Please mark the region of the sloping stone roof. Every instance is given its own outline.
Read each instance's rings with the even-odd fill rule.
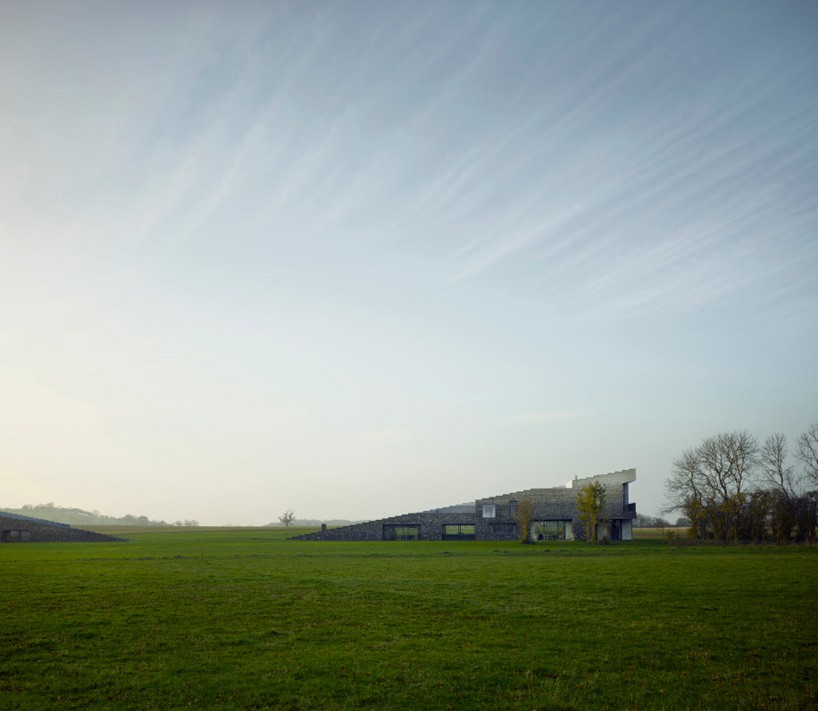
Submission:
[[[609,491],[605,511],[610,519],[632,519],[635,515],[635,507],[629,506],[627,500],[627,490],[621,486],[636,480],[635,469],[628,469],[597,476],[573,480],[562,486],[543,488],[535,488],[482,498],[470,503],[460,504],[413,513],[409,513],[361,523],[294,536],[293,539],[308,540],[381,540],[384,525],[422,526],[424,532],[423,539],[438,539],[441,534],[441,527],[450,524],[474,524],[477,540],[498,540],[513,539],[516,534],[496,531],[494,527],[515,522],[515,506],[526,499],[533,503],[532,520],[575,520],[577,512],[577,495],[580,487],[598,480]],[[493,513],[487,517],[483,515],[483,505],[494,505]]]
[[[69,524],[47,520],[13,513],[5,511],[0,511],[0,517],[12,519],[24,522],[34,523],[47,526],[54,526],[68,528],[72,528]]]
[[[75,528],[67,524],[0,511],[0,542],[10,542],[11,538],[5,534],[12,531],[26,532],[27,536],[25,540],[32,543],[41,542],[109,542],[122,541],[126,539],[91,531]]]

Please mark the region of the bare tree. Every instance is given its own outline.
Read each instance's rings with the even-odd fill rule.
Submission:
[[[764,538],[767,527],[772,538],[779,543],[784,543],[791,538],[796,522],[796,514],[798,506],[797,481],[790,466],[786,465],[787,453],[786,437],[779,432],[767,437],[761,448],[760,457],[760,466],[764,481],[769,486],[769,490],[756,492],[747,513],[752,531],[751,538],[756,541]]]
[[[818,491],[805,491],[804,481],[818,487],[818,424],[814,424],[796,440],[796,456],[803,466],[803,477],[787,463],[788,451],[785,435],[778,433],[771,435],[760,446],[755,437],[744,431],[720,434],[704,439],[698,447],[684,452],[673,463],[673,470],[666,482],[666,491],[669,504],[665,511],[681,511],[691,522],[691,535],[700,538],[713,538],[724,541],[740,539],[759,541],[772,539],[781,543],[793,541],[815,541],[818,518]]]
[[[756,462],[758,454],[758,444],[756,438],[745,430],[740,432],[722,433],[705,439],[697,450],[705,478],[710,488],[725,500],[732,495],[740,495],[747,487],[753,466]]]
[[[673,473],[666,483],[666,488],[670,505],[666,511],[682,511],[691,521],[692,534],[698,537],[712,536],[725,541],[735,539],[738,535],[739,516],[746,501],[748,490],[751,486],[753,470],[757,462],[759,449],[756,437],[744,431],[722,433],[704,439],[696,449],[686,451],[674,461]]]
[[[694,537],[706,537],[707,527],[707,514],[708,502],[706,498],[706,484],[700,463],[698,450],[690,449],[685,451],[673,461],[673,469],[671,475],[665,482],[666,492],[669,504],[664,513],[681,512],[690,522],[690,534]]]
[[[295,515],[292,509],[289,509],[277,518],[285,527],[289,527],[295,519]]]
[[[818,486],[818,423],[813,423],[808,430],[800,435],[797,441],[797,448],[796,457],[801,461],[804,466],[804,472],[806,477],[812,485]]]
[[[775,433],[767,438],[761,448],[760,458],[761,470],[767,483],[776,491],[782,493],[788,500],[795,496],[798,482],[791,467],[786,465],[787,453],[786,437],[780,433]]]
[[[670,478],[665,482],[666,492],[671,505],[666,509],[668,512],[684,510],[687,503],[691,498],[700,502],[705,498],[702,490],[703,476],[700,470],[699,456],[697,450],[686,450],[677,458],[673,460],[673,468]]]

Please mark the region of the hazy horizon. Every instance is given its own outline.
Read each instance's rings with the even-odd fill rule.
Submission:
[[[659,514],[673,457],[718,431],[746,429],[762,438],[781,430],[792,440],[818,418],[818,51],[818,4],[813,2],[165,3],[6,1],[0,12],[0,507],[52,502],[110,514],[261,526],[291,508],[300,519],[373,519],[635,467],[631,496],[641,513]]]

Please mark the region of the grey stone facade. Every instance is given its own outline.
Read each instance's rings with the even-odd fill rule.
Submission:
[[[524,501],[532,502],[532,533],[535,537],[553,537],[563,539],[583,538],[584,529],[577,516],[576,501],[579,489],[597,480],[605,486],[607,494],[604,517],[606,521],[599,536],[615,540],[631,540],[631,520],[636,516],[635,504],[630,503],[628,487],[636,478],[635,469],[627,469],[599,476],[576,479],[561,487],[531,489],[479,499],[470,503],[397,516],[294,536],[299,540],[362,541],[389,540],[393,537],[415,540],[440,540],[454,538],[464,540],[516,540],[519,536],[518,524],[515,517],[517,506]]]
[[[12,543],[63,542],[106,542],[121,541],[125,539],[76,528],[69,525],[0,511],[0,544]]]

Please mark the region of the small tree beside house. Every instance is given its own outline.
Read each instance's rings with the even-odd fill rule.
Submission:
[[[534,506],[531,499],[523,499],[517,506],[515,513],[515,518],[517,522],[519,530],[519,535],[518,540],[522,543],[533,543],[531,536],[531,522],[533,515]]]
[[[598,525],[604,522],[604,513],[606,501],[606,489],[598,480],[581,488],[577,496],[577,508],[579,520],[584,524],[586,540],[592,543],[598,543]]]

